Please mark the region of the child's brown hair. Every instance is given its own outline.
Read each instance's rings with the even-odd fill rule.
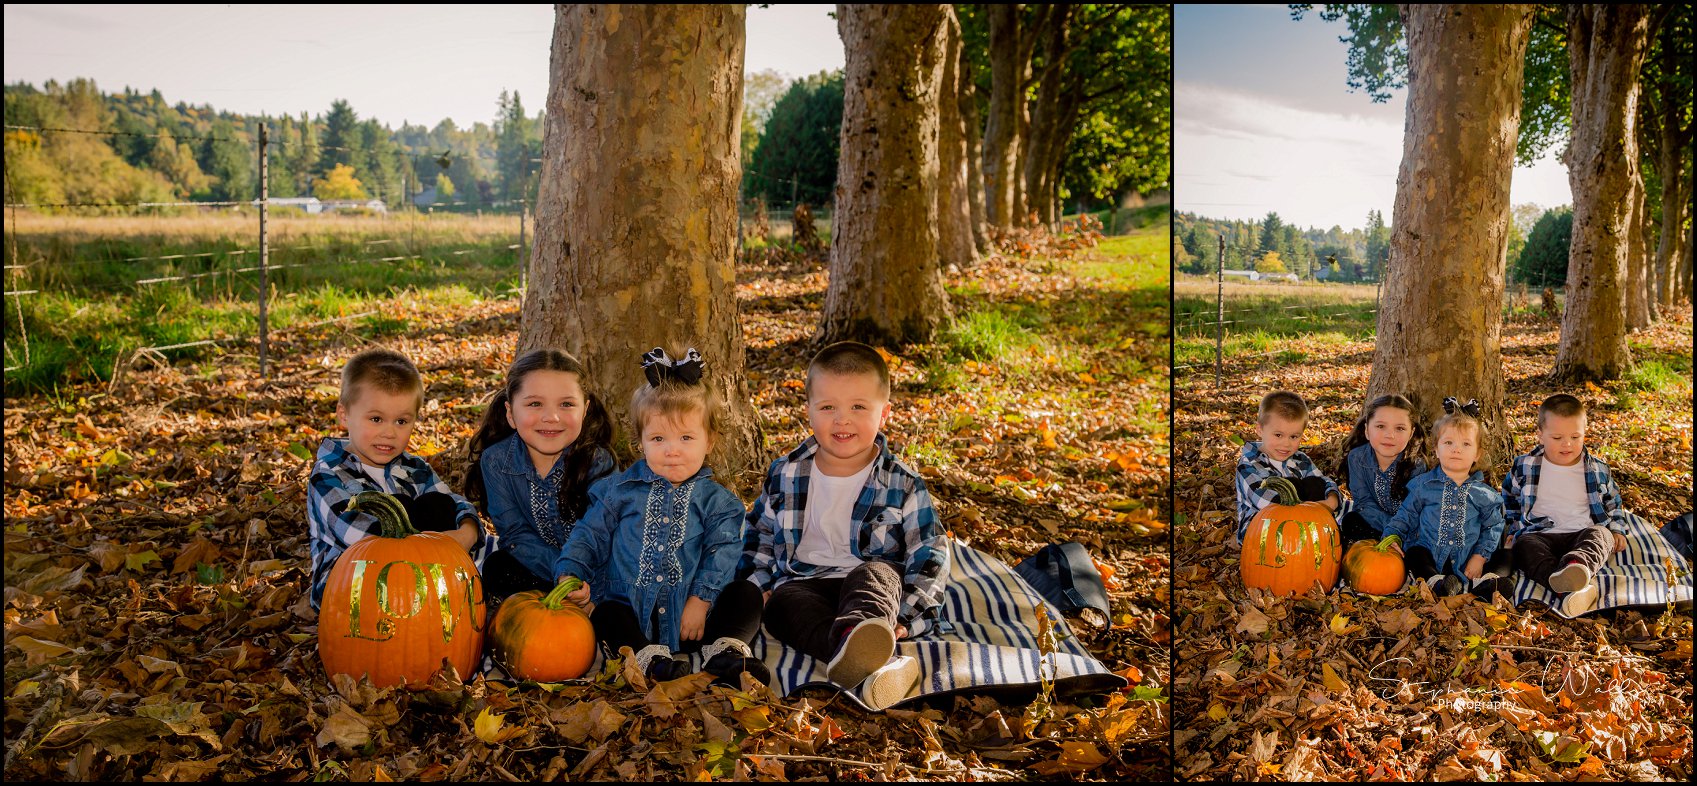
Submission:
[[[1540,405],[1537,418],[1537,428],[1541,430],[1545,425],[1548,416],[1553,415],[1563,417],[1586,416],[1587,408],[1582,400],[1569,394],[1555,394],[1545,399]]]
[[[815,354],[808,367],[805,392],[810,399],[815,374],[822,372],[841,375],[856,374],[871,374],[878,378],[880,394],[889,399],[891,388],[891,380],[888,366],[882,355],[874,348],[860,342],[844,341],[831,344]]]
[[[344,409],[352,406],[367,385],[392,394],[414,392],[422,405],[423,391],[422,378],[415,364],[398,351],[384,348],[372,348],[360,352],[350,359],[343,369],[341,387],[338,402]]]
[[[1487,443],[1488,432],[1484,423],[1478,416],[1479,407],[1476,402],[1471,401],[1462,406],[1454,398],[1446,398],[1444,402],[1445,414],[1434,423],[1431,430],[1431,437],[1434,447],[1440,442],[1445,431],[1450,428],[1472,428],[1477,446],[1477,455],[1470,471],[1477,470],[1480,466],[1490,466],[1490,454]]]
[[[1258,424],[1265,425],[1270,414],[1288,421],[1305,424],[1308,419],[1309,413],[1305,403],[1300,396],[1292,392],[1280,390],[1267,394],[1261,401],[1258,412]]]

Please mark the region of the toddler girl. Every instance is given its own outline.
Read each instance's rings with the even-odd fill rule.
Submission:
[[[1427,471],[1426,465],[1416,454],[1424,443],[1425,431],[1414,417],[1415,407],[1405,396],[1390,394],[1375,399],[1368,404],[1347,440],[1335,473],[1340,481],[1346,484],[1353,501],[1353,509],[1340,522],[1344,543],[1380,538],[1386,524],[1397,512],[1407,495],[1410,479]]]
[[[471,465],[466,475],[464,492],[495,522],[500,548],[487,559],[483,573],[486,594],[493,603],[519,591],[534,589],[545,592],[553,587],[553,564],[578,518],[587,512],[590,486],[616,469],[610,448],[612,427],[605,407],[586,389],[584,368],[573,356],[554,349],[539,349],[522,354],[509,368],[504,386],[491,399],[479,430],[470,443]]]
[[[1504,523],[1502,495],[1486,482],[1484,474],[1478,468],[1485,431],[1479,420],[1476,401],[1458,406],[1454,398],[1444,399],[1445,414],[1433,427],[1438,467],[1409,481],[1407,498],[1385,527],[1384,534],[1399,538],[1398,551],[1403,553],[1407,570],[1413,577],[1426,579],[1436,595],[1455,595],[1470,583],[1473,594],[1488,600],[1496,589],[1497,579],[1508,575],[1507,550],[1500,548]]]
[[[732,581],[741,553],[745,507],[734,494],[712,480],[704,462],[720,430],[712,395],[701,379],[702,360],[694,348],[676,363],[658,347],[643,356],[647,383],[634,394],[630,409],[643,458],[621,474],[606,478],[591,489],[591,505],[554,562],[553,574],[560,579],[600,575],[591,622],[609,655],[629,645],[641,670],[655,680],[671,680],[689,673],[687,665],[673,658],[679,651],[700,650],[706,670],[724,684],[737,685],[744,670],[766,683],[770,673],[747,647],[759,629],[763,604],[760,591],[748,581]],[[582,605],[589,601],[592,589],[586,585],[568,597]]]

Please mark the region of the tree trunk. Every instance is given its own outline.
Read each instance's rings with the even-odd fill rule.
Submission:
[[[1633,209],[1629,248],[1629,268],[1630,298],[1627,309],[1629,330],[1636,332],[1648,328],[1658,319],[1654,277],[1651,267],[1651,252],[1647,192],[1641,173],[1633,179],[1631,188]]]
[[[940,162],[938,195],[939,227],[939,250],[941,265],[963,269],[976,263],[978,259],[973,230],[973,218],[969,195],[968,144],[965,121],[961,113],[960,82],[964,78],[962,64],[962,42],[960,26],[950,5],[947,15],[947,40],[941,89],[937,94],[939,117],[939,152]]]
[[[1408,86],[1404,146],[1394,205],[1390,268],[1383,289],[1367,400],[1392,392],[1411,396],[1426,423],[1442,414],[1441,401],[1446,396],[1479,399],[1491,437],[1484,444],[1499,459],[1510,441],[1499,425],[1504,393],[1500,346],[1506,254],[1510,225],[1510,186],[1520,114],[1524,56],[1532,20],[1531,6],[1403,5],[1402,14],[1408,45]]]
[[[1573,224],[1563,319],[1554,376],[1566,382],[1616,379],[1632,365],[1626,341],[1630,254],[1634,197],[1631,184],[1639,177],[1636,127],[1639,68],[1648,45],[1649,19],[1645,5],[1569,5],[1568,10],[1573,122],[1567,162],[1574,199]]]
[[[591,372],[588,388],[610,409],[616,425],[625,431],[629,397],[643,382],[639,356],[650,347],[699,348],[728,425],[710,459],[723,478],[760,466],[761,437],[744,383],[744,345],[734,297],[741,88],[746,14],[742,5],[559,5],[556,12],[536,234],[520,328],[519,351],[552,346],[577,355]]]
[[[1037,216],[1040,222],[1053,228],[1058,222],[1047,177],[1055,148],[1064,146],[1066,140],[1058,136],[1065,119],[1061,108],[1064,86],[1062,75],[1069,46],[1067,36],[1073,5],[1058,3],[1047,17],[1047,30],[1032,32],[1045,34],[1045,64],[1040,76],[1036,101],[1030,108],[1030,123],[1021,152],[1023,157],[1023,191],[1027,210]]]
[[[992,86],[983,145],[983,167],[986,186],[987,224],[1004,231],[1019,225],[1014,189],[1017,172],[1020,121],[1024,100],[1022,87],[1024,68],[1020,60],[1019,4],[992,4],[985,7],[989,25],[989,57]]]
[[[986,228],[986,207],[985,202],[986,184],[981,162],[983,153],[981,121],[977,105],[976,88],[971,79],[962,73],[961,90],[958,104],[961,112],[966,133],[967,198],[970,211],[970,226],[977,255],[981,257],[989,254],[990,250]]]
[[[838,27],[845,49],[844,104],[830,262],[830,277],[819,335],[821,343],[852,339],[879,346],[928,341],[950,315],[938,264],[939,94],[942,87],[949,6],[941,4],[883,5],[839,4]]]
[[[1692,136],[1690,125],[1681,119],[1682,111],[1677,105],[1678,99],[1672,90],[1660,90],[1662,105],[1657,108],[1655,133],[1659,139],[1657,154],[1658,171],[1661,188],[1662,218],[1655,265],[1659,281],[1658,292],[1660,305],[1665,311],[1689,294],[1689,288],[1681,285],[1679,270],[1682,251],[1689,241],[1686,223],[1690,215],[1689,206],[1692,194],[1688,158]],[[1676,66],[1664,59],[1663,73],[1671,73]]]

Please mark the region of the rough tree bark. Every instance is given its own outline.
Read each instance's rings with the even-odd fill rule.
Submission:
[[[986,187],[986,220],[989,225],[1001,230],[1013,228],[1021,223],[1015,192],[1019,173],[1021,120],[1024,115],[1024,75],[1028,62],[1019,27],[1020,4],[992,4],[985,7],[989,30],[989,58],[992,87],[983,141],[983,168]]]
[[[642,382],[640,355],[653,346],[700,348],[728,425],[711,458],[720,474],[759,468],[760,434],[743,379],[744,345],[734,297],[740,116],[745,37],[743,5],[559,5],[556,12],[536,233],[520,327],[519,351],[554,346],[578,356],[591,371],[590,389],[606,404],[623,432],[630,395]]]
[[[1574,198],[1573,224],[1563,317],[1554,378],[1569,382],[1616,379],[1631,366],[1626,334],[1632,216],[1636,202],[1632,188],[1639,175],[1636,126],[1639,69],[1648,45],[1649,19],[1646,5],[1569,5],[1567,15],[1571,68],[1573,128],[1566,159]]]
[[[1052,198],[1053,192],[1048,177],[1057,148],[1064,148],[1065,138],[1059,136],[1065,118],[1062,105],[1065,88],[1062,77],[1069,49],[1068,34],[1074,6],[1070,4],[1057,4],[1047,16],[1045,28],[1031,34],[1044,36],[1045,64],[1038,78],[1038,92],[1034,103],[1029,107],[1030,121],[1027,134],[1023,140],[1022,155],[1025,202],[1028,211],[1036,214],[1040,222],[1053,227],[1058,221]]]
[[[939,153],[940,161],[938,199],[939,225],[939,255],[943,266],[952,265],[962,270],[976,263],[978,259],[973,230],[973,220],[969,191],[969,150],[965,120],[961,112],[960,83],[965,78],[962,57],[962,40],[960,26],[951,5],[947,13],[947,39],[941,88],[937,95],[939,110]]]
[[[1690,162],[1693,128],[1671,76],[1678,72],[1680,63],[1675,60],[1683,54],[1667,43],[1668,30],[1664,29],[1659,71],[1664,81],[1659,89],[1647,93],[1649,126],[1646,136],[1654,150],[1661,191],[1662,217],[1653,267],[1657,278],[1658,304],[1665,311],[1689,296],[1688,276],[1682,281],[1680,270],[1685,251],[1689,250],[1690,236],[1685,226],[1691,215],[1692,173]]]
[[[1366,400],[1389,393],[1409,394],[1428,423],[1441,414],[1444,396],[1479,399],[1491,434],[1489,449],[1499,459],[1509,442],[1500,420],[1504,389],[1500,351],[1503,294],[1509,224],[1509,188],[1519,124],[1524,55],[1532,21],[1531,6],[1403,5],[1402,16],[1408,43],[1408,90],[1404,146],[1393,211],[1390,264],[1379,310],[1374,358]]]
[[[942,87],[949,6],[941,4],[883,5],[838,4],[838,28],[845,47],[844,106],[830,258],[830,278],[818,337],[822,343],[853,338],[873,345],[928,341],[950,315],[938,264],[939,94]]]
[[[959,104],[966,131],[967,157],[967,192],[973,241],[977,252],[980,257],[990,254],[990,249],[986,227],[986,183],[982,167],[983,148],[982,144],[981,121],[977,103],[976,88],[971,79],[963,73]]]
[[[1629,192],[1629,198],[1632,208],[1628,241],[1627,285],[1625,291],[1625,310],[1627,329],[1634,332],[1648,328],[1657,319],[1654,295],[1654,282],[1650,267],[1650,246],[1647,192],[1641,175],[1633,178]]]

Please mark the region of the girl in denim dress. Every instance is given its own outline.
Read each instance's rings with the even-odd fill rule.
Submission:
[[[637,666],[651,679],[668,680],[686,675],[690,668],[675,655],[699,650],[706,670],[722,684],[738,685],[744,670],[764,683],[770,679],[766,666],[750,656],[749,644],[760,629],[762,593],[749,581],[732,581],[741,554],[745,509],[739,498],[713,480],[705,459],[720,431],[714,399],[701,378],[702,360],[694,348],[676,362],[658,347],[643,357],[647,383],[634,394],[630,409],[634,433],[639,435],[643,458],[623,473],[608,477],[591,488],[591,505],[558,555],[553,571],[556,578],[601,576],[593,587],[588,583],[567,597],[583,606],[597,598],[590,620],[608,655],[630,646]]]
[[[1447,414],[1432,427],[1439,466],[1409,482],[1408,496],[1385,527],[1385,536],[1397,536],[1408,574],[1427,581],[1437,596],[1454,595],[1468,588],[1475,596],[1489,600],[1497,587],[1497,579],[1509,576],[1508,551],[1501,548],[1504,518],[1502,497],[1478,468],[1485,431],[1477,416],[1477,404],[1458,405],[1452,397],[1443,402]]]

